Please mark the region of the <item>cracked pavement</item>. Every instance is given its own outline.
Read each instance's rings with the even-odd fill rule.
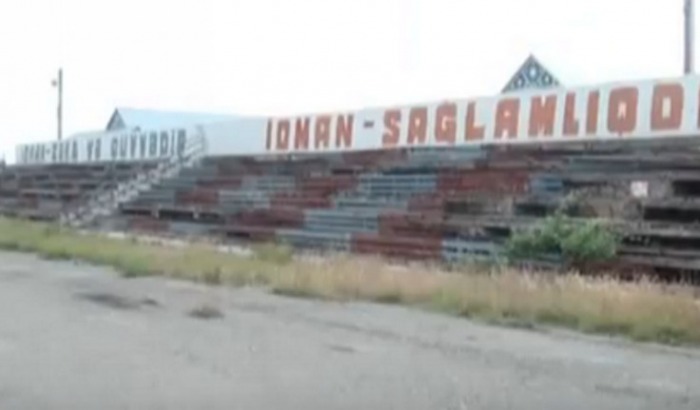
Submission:
[[[0,408],[5,409],[295,409],[586,409],[700,409],[700,351],[640,344],[615,339],[579,335],[564,331],[538,331],[493,327],[465,320],[398,307],[358,303],[336,303],[279,297],[258,289],[217,288],[160,278],[122,279],[113,270],[68,262],[44,261],[30,255],[0,252]]]

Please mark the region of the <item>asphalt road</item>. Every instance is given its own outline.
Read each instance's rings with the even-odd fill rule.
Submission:
[[[152,278],[132,280],[122,279],[110,270],[70,263],[43,261],[28,255],[0,252],[0,409],[323,409],[536,409],[651,409],[700,409],[700,351],[665,348],[554,331],[531,331],[484,326],[464,320],[395,307],[360,304],[342,304],[282,298],[253,289],[233,290]],[[221,317],[192,317],[192,310],[212,314],[221,313]]]

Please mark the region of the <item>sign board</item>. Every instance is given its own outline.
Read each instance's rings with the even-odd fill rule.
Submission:
[[[682,78],[619,83],[568,89],[563,88],[545,89],[481,98],[362,110],[353,112],[270,118],[251,117],[216,123],[202,124],[208,154],[222,156],[311,153],[385,149],[405,147],[444,147],[539,143],[562,141],[607,140],[679,137],[694,137],[700,135],[700,76],[687,76]],[[87,162],[158,159],[181,152],[190,130],[179,128],[144,132],[106,133],[97,137],[69,139],[63,142],[19,146],[17,158],[19,163]]]
[[[649,195],[649,185],[647,181],[634,181],[630,183],[630,188],[632,197],[637,198],[647,198]]]
[[[469,100],[448,101],[393,108],[369,110],[343,114],[270,119],[265,128],[265,152],[343,151],[347,150],[426,146],[439,147],[492,144],[540,143],[552,141],[602,140],[637,138],[659,138],[671,136],[696,136],[700,128],[699,98],[700,92],[698,77],[693,76],[674,80],[648,81],[572,89],[541,90]]]
[[[89,163],[108,162],[143,161],[154,160],[182,154],[187,141],[188,130],[184,128],[174,128],[165,130],[100,133],[96,134],[80,136],[59,141],[21,145],[17,147],[16,160],[18,164]]]

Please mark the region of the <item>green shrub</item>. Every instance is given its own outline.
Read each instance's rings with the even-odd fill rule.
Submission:
[[[552,256],[560,256],[567,265],[576,266],[609,260],[616,254],[619,238],[610,228],[601,222],[593,220],[584,221],[572,219],[562,213],[558,213],[553,216],[545,218],[541,223],[527,230],[512,234],[506,244],[506,254],[512,260],[535,259],[545,259]]]
[[[598,262],[608,260],[614,257],[616,253],[619,239],[609,228],[601,223],[590,221],[580,223],[576,224],[569,234],[562,238],[561,247],[563,253],[566,259],[571,263],[578,265],[590,262]]]

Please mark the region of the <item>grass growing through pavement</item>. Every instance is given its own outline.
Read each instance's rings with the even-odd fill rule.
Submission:
[[[252,256],[223,253],[210,246],[201,244],[178,248],[76,233],[49,225],[0,218],[0,248],[33,252],[50,259],[73,259],[114,267],[126,277],[157,275],[193,280],[214,285],[223,284],[235,286],[264,286],[279,294],[335,300],[363,300],[414,306],[497,323],[521,326],[531,326],[538,323],[560,326],[588,332],[624,335],[639,340],[667,343],[687,343],[700,344],[700,303],[694,294],[695,288],[688,286],[671,286],[646,282],[619,282],[613,279],[585,277],[574,275],[559,276],[524,272],[506,268],[484,270],[466,266],[449,272],[442,269],[421,264],[402,266],[391,265],[378,258],[345,255],[316,258],[293,258],[290,249],[268,245],[254,248]]]

